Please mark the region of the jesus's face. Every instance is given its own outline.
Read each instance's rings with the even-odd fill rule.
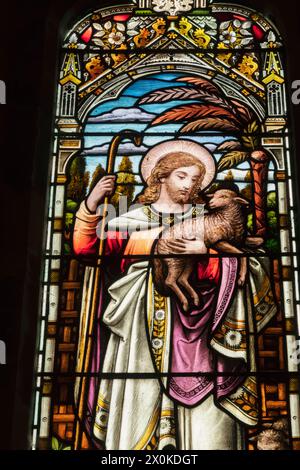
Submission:
[[[194,188],[197,183],[200,176],[201,176],[199,167],[195,165],[196,166],[182,167],[175,170],[167,177],[161,180],[162,185],[164,185],[167,192],[172,201],[176,203],[183,204],[190,202],[192,192]]]

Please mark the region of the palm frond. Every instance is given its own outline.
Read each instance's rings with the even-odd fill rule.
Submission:
[[[258,122],[254,120],[255,121],[250,122],[248,126],[247,131],[248,132],[252,134],[256,134],[259,130],[259,126]]]
[[[255,150],[259,145],[259,139],[258,137],[250,136],[243,136],[241,140],[242,140],[244,148],[250,148],[248,149]]]
[[[210,117],[199,119],[194,121],[183,126],[180,130],[181,133],[185,133],[197,131],[202,130],[212,130],[223,131],[232,132],[230,131],[236,132],[240,129],[231,121],[227,119],[223,118],[217,118]]]
[[[140,105],[146,104],[157,103],[162,103],[174,100],[189,100],[198,99],[207,103],[217,105],[224,107],[230,111],[234,111],[233,107],[224,102],[224,99],[206,92],[202,90],[193,88],[180,87],[170,88],[171,89],[159,90],[154,92],[142,98],[139,102]]]
[[[220,160],[218,164],[218,172],[233,168],[244,162],[249,158],[249,152],[233,151],[223,156]]]
[[[192,104],[190,105],[184,105],[167,111],[153,121],[151,125],[154,125],[171,122],[178,122],[188,120],[188,121],[193,120],[199,118],[217,118],[221,117],[229,120],[236,124],[235,130],[238,130],[239,122],[233,114],[227,110],[218,106],[198,104]]]
[[[235,113],[235,108],[232,106],[231,101],[227,100],[219,88],[214,84],[210,81],[199,77],[187,76],[189,77],[184,77],[177,79],[177,81],[190,83],[194,85],[202,91],[210,95],[211,102],[217,103],[225,107],[229,110]],[[209,97],[207,99],[209,102]],[[201,98],[204,99],[206,98]]]
[[[231,102],[234,106],[236,110],[236,112],[243,122],[247,124],[248,123],[253,120],[253,114],[248,108],[238,101],[236,100],[231,100]]]
[[[158,103],[166,102],[173,100],[187,100],[196,99],[201,97],[201,92],[194,88],[180,87],[170,88],[171,89],[159,90],[154,92],[142,98],[139,102],[139,104]]]
[[[200,99],[205,102],[209,102],[207,103],[218,105],[231,112],[234,114],[235,114],[235,109],[230,105],[228,101],[227,101],[223,98],[219,97],[215,95],[205,94],[201,95],[200,94]]]
[[[247,148],[251,149],[253,150],[259,146],[260,142],[259,133],[258,135],[259,129],[259,125],[257,121],[254,121],[250,122],[246,129],[246,132],[250,135],[244,135],[242,138],[243,145]]]
[[[207,80],[199,77],[187,76],[189,77],[183,77],[176,80],[179,82],[184,82],[191,83],[195,85],[200,89],[208,93],[213,94],[220,95],[220,90],[214,84]]]
[[[226,141],[218,146],[216,150],[217,151],[221,152],[222,151],[226,151],[241,150],[242,148],[241,143],[237,141]]]

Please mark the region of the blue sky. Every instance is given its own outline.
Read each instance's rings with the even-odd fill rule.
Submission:
[[[109,134],[130,128],[139,131],[145,131],[149,134],[158,134],[167,132],[172,134],[179,130],[182,124],[169,124],[158,126],[151,126],[152,117],[148,122],[136,123],[128,122],[128,113],[126,113],[126,107],[130,113],[131,108],[139,108],[143,111],[152,115],[158,115],[167,110],[180,105],[195,102],[195,100],[191,101],[171,101],[166,103],[142,105],[138,104],[139,98],[151,92],[164,88],[185,86],[185,84],[174,80],[182,74],[165,73],[151,76],[151,79],[147,78],[138,80],[125,89],[120,97],[106,102],[97,106],[91,113],[89,117],[94,118],[98,116],[104,115],[120,108],[125,108],[124,113],[124,122],[118,122],[110,121],[109,123],[105,122],[98,124],[88,122],[85,128],[85,134],[99,132],[104,133],[108,132]],[[86,148],[105,143],[110,140],[110,136],[105,137],[94,137],[86,135]],[[161,140],[161,135],[154,140],[148,141],[150,146]],[[216,143],[225,140],[221,136],[214,139]]]
[[[104,122],[87,122],[85,129],[85,151],[88,171],[92,174],[99,163],[106,168],[107,148],[114,134],[126,129],[133,129],[145,133],[141,152],[127,141],[127,149],[126,153],[132,160],[134,173],[138,173],[141,160],[148,149],[161,142],[172,139],[182,126],[182,124],[168,124],[157,126],[150,126],[154,115],[159,115],[163,112],[176,106],[196,101],[171,101],[166,103],[141,105],[138,102],[141,97],[158,89],[184,86],[184,83],[177,82],[176,78],[187,74],[163,73],[135,81],[123,91],[121,96],[116,99],[111,100],[99,105],[90,113],[89,118],[97,119]],[[214,151],[215,147],[226,140],[235,140],[227,136],[209,135],[209,131],[188,137],[203,145],[208,145],[210,150]],[[235,174],[240,179],[243,175],[242,170],[246,173],[250,165],[246,163],[239,167],[240,171]],[[114,171],[117,171],[122,155],[122,146],[116,159]],[[146,122],[137,122],[135,117],[140,114]],[[93,133],[101,133],[105,135],[88,135]],[[215,154],[216,161],[221,155]],[[273,180],[273,172],[268,176]],[[245,185],[241,182],[241,189]]]

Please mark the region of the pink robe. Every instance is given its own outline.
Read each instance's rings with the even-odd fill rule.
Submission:
[[[192,308],[188,313],[184,312],[176,297],[172,296],[172,316],[173,320],[172,339],[172,349],[170,361],[170,377],[166,388],[161,380],[161,386],[164,392],[180,405],[191,407],[199,405],[210,393],[214,394],[216,401],[232,393],[243,381],[245,377],[237,375],[245,372],[245,363],[241,360],[225,357],[213,350],[210,346],[210,341],[216,329],[225,317],[235,292],[238,268],[238,261],[234,258],[211,258],[203,256],[196,261],[195,270],[191,277],[190,281],[199,294],[200,306]],[[115,276],[122,276],[133,262],[137,262],[133,255],[145,255],[145,259],[151,254],[152,242],[128,238],[126,232],[108,231],[103,253],[106,257],[102,262],[105,271],[112,271]],[[74,232],[73,243],[74,254],[82,261],[95,265],[99,250],[99,240],[96,233],[97,216],[88,214],[85,208],[85,215],[84,219],[77,218]],[[106,289],[104,286],[105,280],[102,275],[99,303],[98,318],[92,356],[91,371],[97,374],[101,371],[101,360],[103,353],[101,343],[101,320]],[[90,429],[99,381],[96,376],[89,381],[89,389],[86,426]],[[151,343],[147,345],[152,353]],[[123,258],[124,253],[127,257]]]

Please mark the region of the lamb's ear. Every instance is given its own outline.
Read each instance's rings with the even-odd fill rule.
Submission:
[[[249,206],[249,201],[248,201],[245,199],[241,197],[235,197],[234,200],[240,204],[243,205]]]
[[[209,199],[211,199],[215,196],[214,195],[213,193],[207,193],[209,194],[205,194],[205,197]]]

